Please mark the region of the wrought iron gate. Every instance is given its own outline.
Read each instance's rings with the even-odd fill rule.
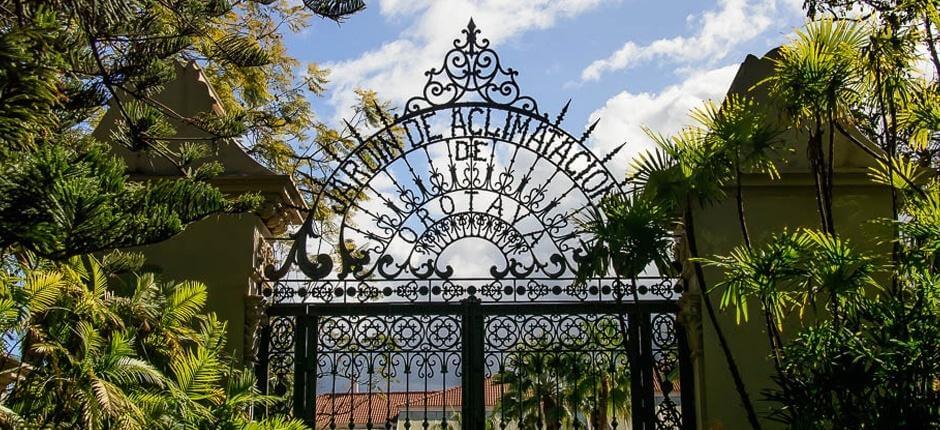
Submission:
[[[266,269],[267,320],[260,335],[258,373],[262,391],[290,395],[292,412],[315,428],[461,429],[668,429],[693,428],[690,373],[683,332],[676,320],[676,302],[683,285],[675,279],[648,277],[626,280],[608,277],[577,281],[577,266],[592,239],[580,233],[573,220],[597,208],[598,201],[625,188],[604,166],[614,154],[599,159],[585,146],[593,125],[578,139],[560,128],[567,106],[553,119],[540,111],[535,100],[520,93],[514,70],[505,68],[471,20],[439,69],[429,70],[423,94],[409,99],[402,114],[382,119],[383,126],[366,139],[350,125],[355,142],[332,154],[334,163],[303,226],[291,236],[279,266]]]

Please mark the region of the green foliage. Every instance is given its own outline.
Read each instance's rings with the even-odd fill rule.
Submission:
[[[783,350],[784,364],[783,377],[777,378],[779,387],[770,393],[770,399],[780,402],[781,406],[772,417],[788,424],[789,428],[804,429],[832,428],[837,429],[937,428],[940,418],[940,409],[937,402],[940,390],[936,383],[940,370],[940,300],[937,275],[924,267],[904,269],[898,276],[899,291],[892,294],[856,298],[856,306],[845,308],[840,319],[824,320],[803,328]]]
[[[782,141],[779,137],[782,130],[775,122],[771,112],[765,104],[759,103],[752,98],[733,93],[719,105],[710,100],[706,101],[702,107],[692,111],[690,115],[698,127],[705,130],[704,139],[711,142],[709,146],[723,148],[730,153],[727,159],[730,165],[726,166],[729,170],[755,171],[768,174],[772,179],[779,176],[775,160],[788,149],[782,147]]]
[[[773,321],[781,330],[783,320],[789,310],[801,303],[800,299],[802,278],[806,272],[803,266],[807,261],[804,252],[809,248],[810,242],[808,233],[785,233],[772,236],[764,247],[753,249],[743,246],[737,247],[727,256],[701,260],[707,265],[719,268],[725,273],[723,280],[715,284],[713,288],[723,290],[720,305],[722,309],[734,307],[738,323],[749,320],[748,307],[748,298],[755,298],[760,301],[762,307],[768,310],[773,317]]]
[[[317,158],[294,150],[316,151],[325,140],[350,138],[314,120],[305,91],[322,95],[329,72],[311,64],[301,77],[298,62],[285,53],[283,32],[302,30],[314,14],[337,20],[363,8],[363,2],[308,2],[307,7],[288,0],[182,0],[176,1],[0,0],[0,262],[0,327],[4,335],[4,354],[0,359],[0,380],[6,388],[0,399],[0,428],[302,429],[301,423],[283,418],[250,421],[252,408],[270,405],[278,399],[258,395],[252,375],[235,367],[225,353],[225,324],[204,313],[206,288],[198,283],[160,283],[150,274],[133,274],[142,265],[142,257],[112,252],[98,260],[89,254],[166,240],[190,223],[216,213],[251,211],[261,202],[258,195],[224,196],[207,181],[223,172],[212,148],[221,141],[247,145],[248,152],[276,171],[294,175],[300,166],[316,166]],[[195,63],[220,95],[222,108],[188,117],[155,99],[181,66]],[[124,163],[111,152],[112,148],[176,168],[179,177],[136,182],[129,180]],[[91,132],[107,107],[117,114],[115,128],[106,143],[95,139]],[[370,105],[360,109],[373,115],[388,106],[364,90]],[[180,125],[197,128],[204,136],[176,136]],[[312,177],[294,176],[307,191],[317,186]]]
[[[362,0],[304,0],[305,5],[318,14],[336,20],[340,20],[345,17],[360,11],[365,8],[365,2]]]
[[[598,210],[591,214],[588,219],[579,221],[581,229],[593,235],[595,240],[579,266],[578,281],[584,283],[591,277],[608,276],[611,266],[617,275],[626,278],[637,278],[651,263],[665,273],[671,270],[670,248],[672,243],[671,229],[675,222],[674,218],[668,209],[651,200],[637,196],[623,196],[615,195],[606,199]]]
[[[9,155],[0,166],[0,247],[4,248],[15,245],[48,258],[64,258],[76,253],[96,251],[159,241],[177,233],[187,224],[211,214],[225,210],[228,203],[218,190],[206,183],[189,179],[152,181],[144,183],[129,183],[122,164],[103,145],[94,145],[83,139],[73,146],[46,145],[36,150]]]
[[[792,42],[780,48],[780,56],[774,60],[774,72],[765,82],[773,96],[780,100],[794,123],[808,128],[819,127],[824,113],[831,112],[836,115],[846,115],[845,107],[858,96],[864,83],[861,65],[862,50],[868,38],[866,28],[841,20],[822,20],[809,23],[804,30],[800,31]]]
[[[932,40],[929,14],[917,15],[936,8],[932,2],[864,2],[872,13],[858,20],[832,19],[812,22],[789,44],[780,49],[773,75],[761,84],[768,86],[778,108],[789,114],[790,127],[808,132],[811,168],[815,171],[823,232],[811,229],[771,236],[759,246],[741,245],[725,256],[700,260],[721,270],[725,277],[714,287],[722,290],[722,308],[735,308],[739,323],[747,321],[749,302],[757,302],[776,327],[767,329],[776,366],[776,387],[767,394],[777,405],[771,417],[794,429],[839,429],[936,428],[940,423],[940,367],[937,258],[940,218],[936,170],[923,169],[936,163],[935,77],[931,82],[916,73],[914,64],[922,59],[917,46],[923,40],[917,26],[927,19],[927,40]],[[832,214],[834,135],[836,131],[875,158],[869,173],[872,181],[890,189],[893,217],[887,220],[893,234],[883,240],[894,247],[889,255],[860,253],[849,240],[833,233]],[[819,7],[834,13],[851,7],[838,1],[810,1],[811,8]],[[794,331],[785,343],[777,333],[785,328]],[[829,133],[829,150],[823,150],[823,133]],[[871,142],[863,142],[849,130],[857,130]],[[783,324],[794,313],[802,318]]]
[[[184,0],[169,3],[150,0],[113,1],[57,0],[24,2],[0,0],[0,168],[3,178],[0,184],[0,250],[24,249],[54,260],[115,247],[145,244],[169,238],[191,222],[218,212],[253,210],[260,196],[223,196],[206,183],[224,170],[213,158],[212,145],[221,140],[244,144],[248,152],[277,172],[293,175],[302,189],[319,189],[314,178],[300,172],[315,171],[320,159],[294,150],[317,151],[322,139],[307,136],[310,131],[349,138],[314,120],[305,91],[322,94],[329,72],[311,64],[305,76],[299,76],[299,62],[285,52],[283,32],[303,30],[313,14],[337,19],[363,8],[362,2],[314,2],[308,7],[284,0],[243,2]],[[178,65],[196,63],[214,86],[224,109],[188,117],[154,98],[174,76]],[[106,107],[118,113],[108,144],[147,155],[176,168],[183,179],[129,184],[122,161],[110,156],[106,146],[89,135]],[[175,131],[180,123],[200,129],[206,137],[177,138]]]
[[[775,404],[771,417],[794,429],[938,428],[940,424],[940,324],[937,269],[940,265],[940,199],[937,76],[920,76],[916,64],[929,59],[940,74],[934,36],[938,18],[936,1],[872,1],[807,0],[810,16],[825,10],[831,18],[811,22],[773,56],[774,72],[757,86],[771,97],[757,100],[735,95],[718,104],[709,102],[691,114],[694,124],[669,137],[647,131],[657,148],[634,159],[630,178],[637,186],[632,199],[643,198],[682,216],[686,225],[675,224],[657,231],[664,238],[672,234],[684,241],[699,286],[705,286],[699,263],[719,269],[724,276],[708,291],[721,291],[721,309],[734,309],[738,323],[753,323],[749,310],[761,309],[775,371],[776,387],[766,394]],[[776,179],[780,152],[806,151],[815,184],[821,229],[805,228],[795,232],[763,232],[752,245],[748,235],[741,181],[742,173],[765,173]],[[893,235],[881,239],[894,249],[877,255],[859,251],[849,240],[836,234],[833,212],[835,153],[862,150],[873,158],[870,179],[891,192],[890,220],[869,220],[888,224]],[[724,256],[696,258],[692,208],[719,202],[731,186],[735,186],[743,243]],[[608,244],[626,243],[635,232],[617,225],[637,213],[605,206],[606,217],[596,216],[584,227]],[[702,299],[716,330],[742,402],[748,407],[746,391],[706,296]],[[610,252],[593,252],[583,266],[594,271],[606,270],[614,258]],[[803,144],[777,138],[787,127],[808,138]],[[640,217],[649,222],[659,217],[647,212]],[[751,427],[760,426],[749,409]],[[850,10],[857,14],[851,19],[842,19]],[[844,143],[857,148],[837,148]]]
[[[252,407],[271,404],[278,399],[258,394],[253,376],[230,365],[225,352],[225,323],[203,313],[207,289],[199,283],[159,283],[152,274],[120,272],[142,261],[129,254],[112,254],[100,261],[92,257],[74,258],[62,264],[28,259],[21,262],[15,274],[6,273],[0,284],[0,326],[7,341],[1,370],[12,384],[2,401],[4,423],[30,427],[78,428],[155,428],[159,429],[226,428],[302,429],[300,422],[278,419],[250,423]]]

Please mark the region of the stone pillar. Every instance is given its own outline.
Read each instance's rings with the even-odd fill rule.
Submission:
[[[264,239],[284,234],[287,225],[300,223],[305,204],[289,176],[274,173],[255,161],[232,140],[205,141],[208,134],[194,126],[172,118],[168,118],[176,130],[176,137],[199,139],[213,146],[213,160],[223,165],[223,173],[211,180],[224,194],[234,196],[246,193],[260,193],[265,201],[259,213],[234,215],[217,215],[190,225],[180,234],[161,243],[132,249],[145,255],[148,267],[159,272],[162,280],[193,280],[203,282],[208,288],[207,311],[216,313],[228,326],[228,349],[236,359],[247,362],[253,359],[254,332],[262,316],[260,291],[261,273],[271,255],[270,244]],[[168,83],[154,99],[186,118],[205,112],[223,113],[224,109],[214,90],[197,66],[191,63],[177,66],[176,79]],[[171,163],[146,151],[132,151],[114,145],[113,151],[126,162],[132,180],[142,181],[178,177],[179,173]],[[94,133],[97,138],[107,141],[120,115],[117,109],[110,109],[103,117]]]
[[[775,234],[787,229],[820,228],[813,182],[806,159],[806,136],[793,131],[781,136],[795,152],[781,155],[781,178],[773,181],[764,174],[746,173],[743,179],[747,225],[755,246],[759,246]],[[701,286],[686,258],[685,271],[691,290],[683,301],[683,319],[689,328],[696,383],[697,421],[699,428],[733,430],[750,428],[712,325],[701,303]],[[875,164],[869,155],[838,135],[835,143],[834,220],[837,233],[847,238],[860,249],[890,251],[880,240],[889,236],[886,227],[870,221],[891,216],[890,192],[886,187],[872,183],[866,176],[867,168]],[[764,391],[775,386],[770,378],[774,372],[760,310],[755,302],[749,307],[750,323],[736,324],[734,311],[719,312],[720,327],[727,338],[753,403],[759,414],[765,417],[772,406],[765,398]],[[735,246],[743,244],[733,189],[728,189],[726,198],[718,204],[693,208],[694,228],[700,257],[727,255]],[[762,60],[750,55],[738,71],[729,93],[747,93],[758,100],[767,97],[758,90],[750,90],[771,71],[770,52]],[[705,268],[704,275],[707,289],[721,281],[721,271]],[[787,322],[783,336],[791,335],[800,323],[796,320]],[[719,306],[722,291],[714,290],[710,295],[713,305]],[[764,429],[781,428],[778,424],[762,418]],[[684,248],[679,251],[687,258],[689,252]]]

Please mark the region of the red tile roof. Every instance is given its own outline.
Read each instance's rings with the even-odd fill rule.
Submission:
[[[456,386],[441,390],[424,392],[356,393],[346,393],[324,394],[317,396],[317,429],[329,429],[331,422],[335,423],[337,428],[345,428],[351,421],[356,424],[371,424],[382,427],[386,422],[395,423],[401,411],[414,410],[442,410],[458,412],[462,407],[462,386]],[[501,395],[499,387],[488,377],[484,383],[486,407],[494,407]]]
[[[347,428],[350,421],[358,426],[370,423],[377,428],[383,428],[386,423],[394,424],[402,411],[415,410],[443,410],[457,412],[462,408],[462,386],[455,386],[443,390],[420,392],[408,392],[338,393],[317,395],[317,410],[316,429],[329,429],[332,422],[336,428]],[[490,377],[484,381],[484,398],[486,407],[491,408],[495,406],[503,394],[503,384],[495,384]],[[681,389],[675,380],[671,394],[672,398],[676,398]],[[654,389],[657,394],[661,394],[659,377],[654,376]]]
[[[343,393],[325,394],[317,396],[317,412],[316,429],[329,429],[331,422],[336,424],[336,428],[344,428],[351,422],[358,424],[371,423],[375,425],[383,425],[387,422],[394,422],[398,416],[400,406],[428,396],[426,392],[393,392],[389,393]]]

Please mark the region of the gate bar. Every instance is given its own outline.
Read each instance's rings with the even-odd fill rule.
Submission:
[[[461,426],[463,430],[475,430],[485,428],[484,357],[484,324],[485,316],[483,315],[479,299],[468,299],[463,302],[462,335],[463,346],[462,359],[462,407]]]
[[[294,323],[294,342],[295,346],[294,365],[293,408],[295,417],[299,417],[307,423],[310,417],[306,413],[304,406],[305,402],[306,389],[305,385],[307,380],[306,375],[307,348],[306,345],[307,338],[306,333],[306,321],[308,317],[306,313],[296,316]]]

